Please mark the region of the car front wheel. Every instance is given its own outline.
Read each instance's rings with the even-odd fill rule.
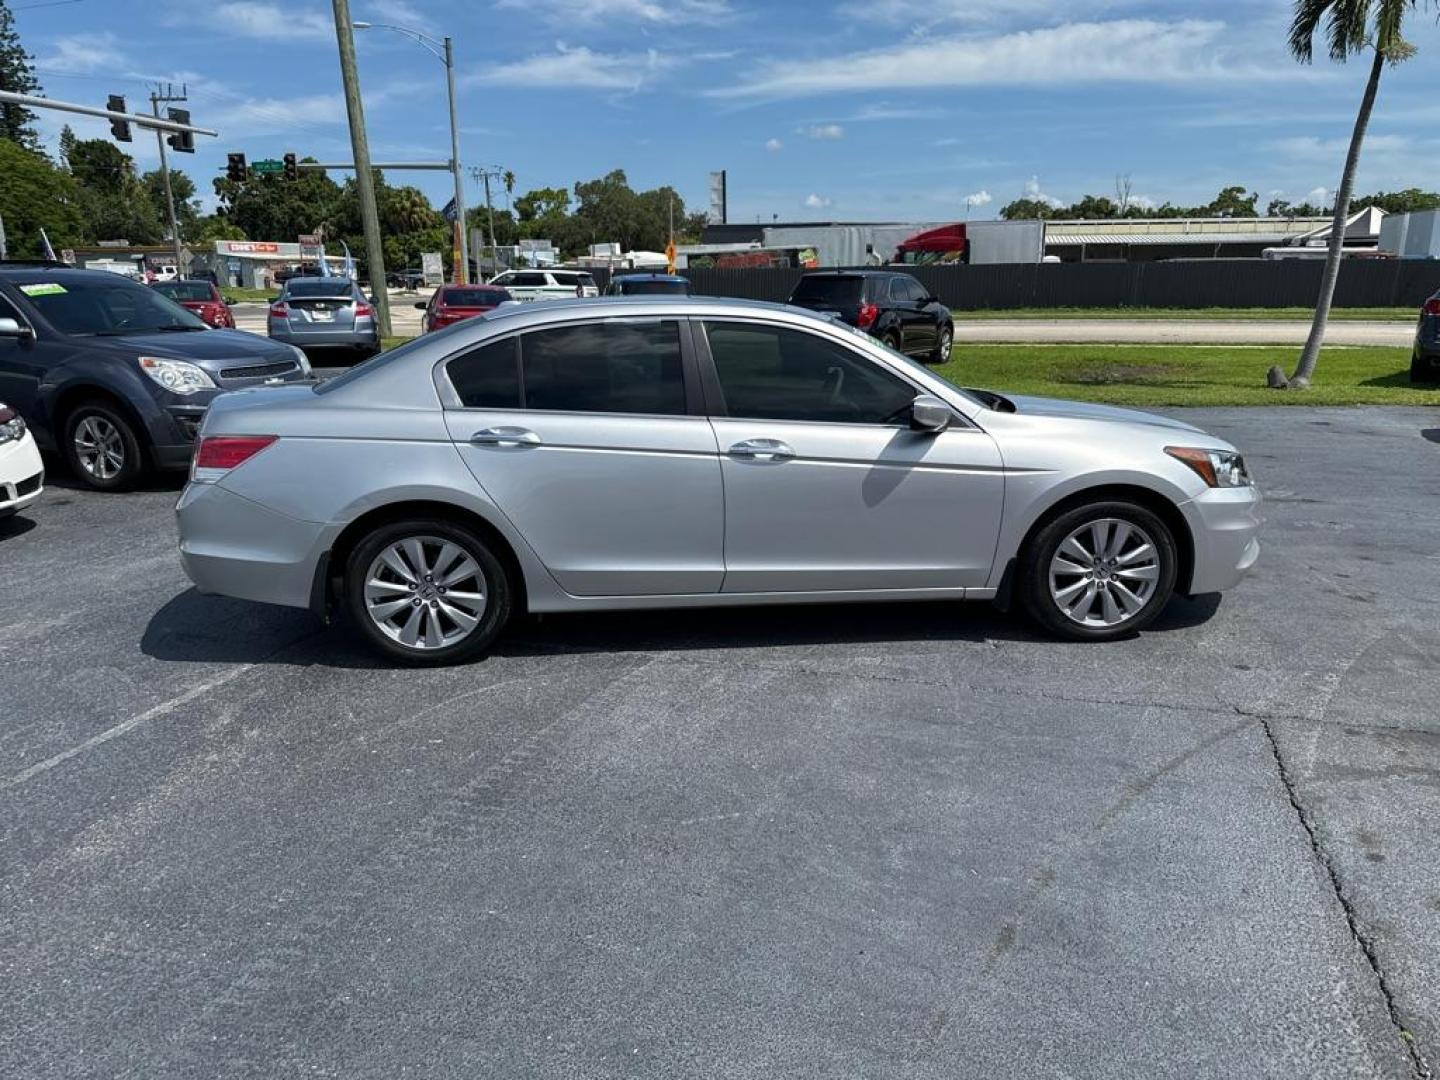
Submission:
[[[1176,543],[1167,525],[1148,509],[1125,500],[1092,503],[1064,512],[1043,526],[1026,545],[1018,566],[1017,587],[1023,607],[1047,632],[1072,640],[1103,641],[1133,634],[1151,623],[1168,602],[1176,582],[1178,563]]]
[[[352,551],[346,563],[344,586],[348,612],[369,644],[387,657],[409,665],[436,665],[475,659],[489,647],[510,617],[511,589],[502,563],[479,536],[461,525],[438,519],[418,519],[385,524],[366,536]]]
[[[71,470],[80,481],[95,490],[114,492],[127,490],[137,483],[144,471],[144,462],[138,437],[130,423],[117,409],[105,402],[85,402],[69,413],[65,421],[63,451]]]
[[[946,324],[941,326],[938,333],[936,347],[931,357],[931,363],[938,365],[945,364],[950,360],[953,343],[953,326]]]

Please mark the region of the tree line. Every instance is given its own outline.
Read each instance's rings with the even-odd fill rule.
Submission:
[[[1168,201],[1158,206],[1131,200],[1122,183],[1117,185],[1116,198],[1088,194],[1068,206],[1055,201],[1031,197],[1018,198],[1000,209],[999,216],[1006,220],[1058,219],[1063,220],[1217,217],[1260,218],[1259,194],[1239,185],[1226,187],[1209,203],[1196,206],[1175,205]],[[1440,193],[1411,188],[1398,192],[1382,192],[1354,198],[1350,203],[1351,212],[1368,207],[1376,207],[1391,213],[1440,209]],[[1334,212],[1333,200],[1323,207],[1304,201],[1297,204],[1275,196],[1264,208],[1263,217],[1327,217]]]

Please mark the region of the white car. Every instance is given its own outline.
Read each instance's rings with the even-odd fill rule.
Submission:
[[[505,271],[495,276],[488,284],[507,289],[514,299],[523,302],[542,300],[590,298],[599,296],[599,288],[592,275],[587,272],[544,268],[546,269],[524,269]]]
[[[24,421],[14,409],[0,403],[0,518],[5,518],[35,502],[43,492],[44,475],[43,464],[33,437],[27,429]]]

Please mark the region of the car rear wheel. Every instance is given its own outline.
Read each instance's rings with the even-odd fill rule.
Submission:
[[[81,404],[69,413],[63,426],[63,453],[72,471],[81,482],[96,490],[112,492],[128,490],[136,484],[144,472],[144,461],[138,437],[130,423],[117,409],[105,402],[94,401]]]
[[[477,657],[487,649],[509,619],[512,595],[504,566],[481,538],[461,525],[437,519],[418,519],[385,524],[357,543],[346,563],[344,586],[348,611],[368,643],[385,656],[409,665],[435,665],[462,662]]]
[[[1166,605],[1174,589],[1178,567],[1177,547],[1169,529],[1155,513],[1129,501],[1105,501],[1082,506],[1062,513],[1044,525],[1027,544],[1018,564],[1017,588],[1023,608],[1052,635],[1074,640],[1101,641],[1127,636],[1148,626]]]
[[[1412,353],[1410,369],[1410,382],[1415,383],[1440,381],[1440,368],[1427,364],[1417,348]]]
[[[903,341],[900,333],[896,330],[892,329],[885,332],[881,337],[881,339],[887,347],[897,352],[903,352]]]
[[[941,327],[939,331],[935,350],[931,357],[931,363],[938,365],[946,363],[950,360],[953,343],[953,325],[946,324]]]

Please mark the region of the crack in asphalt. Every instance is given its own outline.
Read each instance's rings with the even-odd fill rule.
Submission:
[[[1301,800],[1269,719],[1260,717],[1260,724],[1275,761],[1279,777],[1292,807],[1306,835],[1313,857],[1324,872],[1343,913],[1351,937],[1360,950],[1372,973],[1384,1003],[1390,1022],[1407,1054],[1412,1075],[1417,1080],[1432,1080],[1432,1073],[1416,1040],[1405,1024],[1374,945],[1362,926],[1331,857],[1325,851],[1311,816]]]

